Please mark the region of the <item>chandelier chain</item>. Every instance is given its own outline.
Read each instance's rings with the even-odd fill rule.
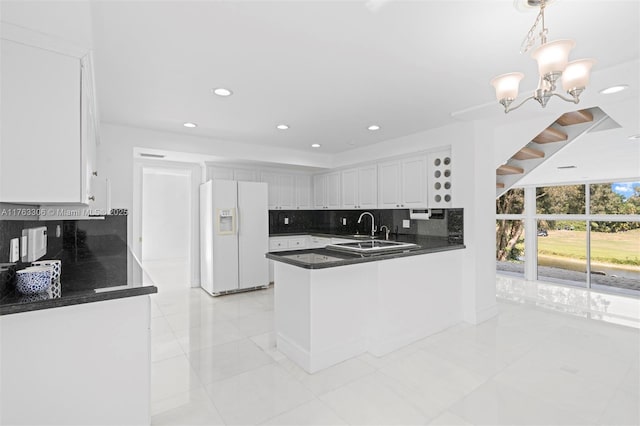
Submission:
[[[545,27],[544,18],[544,14],[545,2],[546,1],[542,0],[540,4],[540,10],[534,23],[528,32],[521,44],[520,53],[523,54],[530,50],[534,45],[536,40],[536,36],[535,31],[539,24],[542,23],[542,27],[539,34],[540,39],[542,44],[546,43],[548,29]]]

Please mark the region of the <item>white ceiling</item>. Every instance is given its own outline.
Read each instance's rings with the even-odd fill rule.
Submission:
[[[520,43],[536,17],[536,11],[518,12],[511,1],[383,1],[377,9],[365,1],[99,1],[92,4],[94,48],[101,117],[103,121],[153,129],[311,151],[310,143],[321,143],[323,152],[336,153],[455,122],[451,114],[486,104],[500,112],[489,81],[493,76],[510,71],[524,71],[523,91],[535,88],[535,63],[527,54],[519,55]],[[572,38],[578,42],[570,58],[592,57],[597,59],[596,71],[640,58],[640,1],[619,1],[557,0],[546,8],[549,39]],[[235,92],[230,98],[215,97],[209,90],[215,87],[227,87]],[[198,122],[198,129],[186,129],[181,125],[184,121]],[[378,124],[383,128],[375,133],[366,129],[369,124]],[[287,123],[291,130],[278,131],[276,124]],[[637,91],[637,80],[629,83]]]

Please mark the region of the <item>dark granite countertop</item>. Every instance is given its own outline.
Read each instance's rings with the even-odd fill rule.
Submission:
[[[307,269],[321,269],[370,262],[386,260],[452,250],[465,249],[465,244],[458,242],[450,242],[448,238],[444,237],[429,237],[413,235],[399,235],[397,241],[409,242],[418,244],[418,248],[409,249],[404,251],[381,254],[367,254],[367,255],[335,251],[324,248],[320,248],[301,250],[284,251],[267,253],[266,257],[272,260],[281,262]]]
[[[151,294],[158,291],[154,285],[143,285],[139,284],[123,285],[117,282],[110,285],[94,280],[81,280],[69,281],[68,286],[63,279],[59,285],[54,285],[46,292],[33,295],[23,295],[16,290],[13,284],[8,284],[7,290],[0,299],[0,315],[12,314],[73,305]],[[4,279],[8,275],[6,267],[1,271]]]

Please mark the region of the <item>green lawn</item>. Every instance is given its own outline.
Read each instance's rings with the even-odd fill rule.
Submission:
[[[607,233],[591,232],[591,261],[606,264],[627,265],[640,267],[640,228],[631,231],[615,233]],[[586,231],[569,231],[565,230],[557,231],[550,230],[547,237],[538,237],[538,250],[539,254],[577,259],[586,259]]]

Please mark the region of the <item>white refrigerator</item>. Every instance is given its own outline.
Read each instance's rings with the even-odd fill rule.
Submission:
[[[269,286],[268,260],[264,257],[268,250],[268,187],[266,183],[223,180],[210,180],[200,186],[201,259],[201,287],[209,293],[215,295],[255,288]]]

